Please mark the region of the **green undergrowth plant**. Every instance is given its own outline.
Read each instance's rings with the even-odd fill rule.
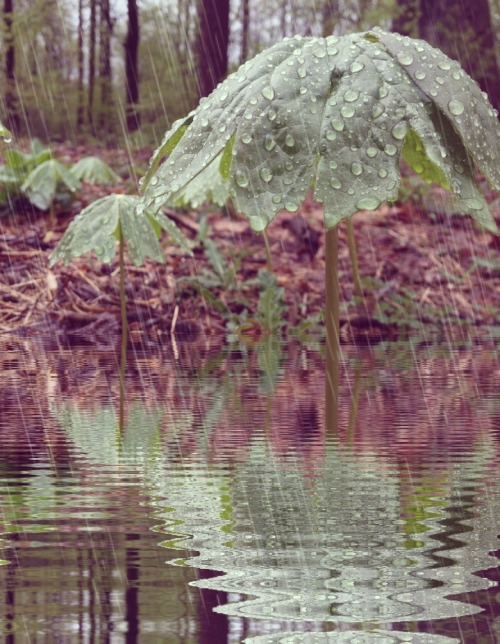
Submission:
[[[471,214],[478,225],[494,233],[498,229],[474,177],[478,169],[496,190],[500,187],[500,129],[496,114],[477,84],[452,60],[423,41],[402,37],[377,28],[363,33],[322,38],[290,37],[257,55],[219,85],[195,110],[175,123],[155,153],[142,185],[143,198],[137,212],[149,208],[157,211],[165,201],[174,200],[220,156],[219,171],[229,182],[229,193],[237,211],[245,215],[254,231],[262,233],[280,211],[296,212],[311,188],[316,201],[323,204],[326,239],[325,256],[327,363],[339,350],[339,305],[337,225],[361,210],[375,210],[385,201],[395,201],[399,190],[401,157],[427,183],[436,183],[453,193],[455,211]]]
[[[140,215],[136,211],[140,197],[133,195],[111,194],[92,203],[79,213],[71,223],[51,255],[50,265],[54,265],[59,260],[68,263],[73,259],[93,251],[103,263],[111,263],[115,257],[117,244],[119,252],[120,294],[122,331],[122,364],[124,369],[127,344],[127,322],[125,280],[125,244],[127,247],[129,256],[135,266],[141,266],[147,257],[159,263],[165,263],[165,257],[159,241],[161,230],[165,230],[176,244],[180,245],[187,253],[191,254],[190,243],[174,223],[162,213],[142,210]],[[122,386],[124,374],[122,370]]]
[[[29,152],[11,148],[5,152],[5,164],[0,166],[0,203],[4,203],[4,213],[12,212],[13,208],[24,199],[37,208],[43,211],[49,210],[53,219],[55,204],[68,202],[82,186],[81,182],[106,184],[111,182],[116,183],[119,179],[118,175],[103,161],[94,157],[84,157],[73,166],[67,166],[54,157],[50,148],[44,147],[38,139],[32,139]]]

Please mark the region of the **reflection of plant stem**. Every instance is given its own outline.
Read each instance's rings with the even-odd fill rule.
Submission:
[[[266,266],[269,273],[273,272],[272,264],[271,253],[268,235],[266,230],[264,230],[263,233],[266,251]]]
[[[358,408],[361,380],[361,373],[362,367],[361,363],[356,366],[354,378],[354,383],[351,400],[351,406],[349,414],[348,428],[347,433],[347,440],[350,445],[354,444]]]
[[[120,224],[118,228],[119,234],[119,268],[120,290],[121,320],[121,350],[120,373],[120,395],[119,418],[120,430],[123,430],[124,423],[125,401],[125,379],[128,333],[128,327],[126,305],[125,280],[124,243],[123,232]]]
[[[325,395],[326,429],[336,434],[338,429],[339,386],[340,370],[339,308],[340,299],[338,273],[338,229],[336,225],[333,229],[326,231],[325,236],[325,294],[326,306],[325,310],[326,324],[326,362]]]
[[[363,291],[359,269],[355,236],[354,233],[354,228],[352,218],[352,216],[346,220],[346,228],[348,245],[351,262],[355,295],[361,298],[363,297]]]

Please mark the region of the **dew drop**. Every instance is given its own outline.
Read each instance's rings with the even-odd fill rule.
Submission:
[[[289,201],[284,204],[284,207],[287,211],[292,212],[296,212],[299,208],[299,204],[295,202]]]
[[[268,100],[273,100],[275,94],[274,90],[271,86],[267,86],[263,88],[261,92],[263,97],[267,99]]]
[[[276,145],[276,141],[274,139],[270,134],[266,134],[264,141],[264,148],[268,151],[272,151]]]
[[[273,175],[269,168],[265,167],[259,171],[259,174],[262,180],[267,183],[271,181],[273,177]]]
[[[346,118],[351,118],[354,116],[355,112],[355,108],[351,105],[344,105],[341,109],[341,115]]]
[[[436,81],[439,85],[443,85],[444,83],[444,79],[441,77],[436,77]]]
[[[391,144],[387,144],[384,149],[385,153],[390,156],[394,156],[397,152],[397,148],[396,146]]]
[[[464,111],[465,108],[463,104],[459,101],[455,99],[453,99],[448,103],[448,107],[450,111],[453,115],[457,116],[461,115]]]
[[[380,201],[373,197],[364,197],[357,201],[355,205],[358,210],[375,210],[380,206]]]
[[[327,130],[325,135],[328,141],[333,141],[336,139],[336,135],[334,131],[332,130]]]
[[[335,169],[339,166],[338,165],[336,161],[332,160],[329,164],[330,169],[334,170]]]
[[[153,186],[157,185],[159,181],[158,177],[156,176],[154,176],[151,180],[150,185]]]
[[[385,86],[382,86],[379,90],[379,96],[380,98],[384,98],[388,96],[389,91],[388,90]]]
[[[12,137],[7,135],[8,136],[3,137],[3,139],[4,143],[9,144],[12,142]]]
[[[359,96],[359,92],[358,91],[349,89],[345,92],[343,97],[346,102],[353,102],[357,100]]]
[[[363,172],[363,166],[358,162],[353,162],[351,165],[351,172],[356,176],[360,176]]]
[[[326,50],[323,48],[318,48],[312,51],[313,56],[320,59],[325,57],[326,55]]]
[[[384,108],[379,104],[375,104],[372,110],[372,118],[376,119],[384,113]]]
[[[350,65],[350,69],[351,73],[356,73],[364,69],[364,65],[356,61]]]
[[[238,186],[243,187],[243,188],[248,186],[249,182],[247,175],[242,171],[237,171],[235,176],[235,180]]]
[[[247,133],[246,133],[242,135],[241,139],[244,144],[248,144],[251,143],[252,139],[252,137]]]
[[[306,70],[304,67],[300,67],[297,69],[297,73],[300,78],[305,78],[306,76]]]
[[[446,71],[450,70],[451,68],[451,66],[449,62],[447,61],[443,61],[438,64],[438,66],[441,70]]]
[[[377,149],[373,147],[369,147],[366,151],[366,155],[370,158],[374,158],[377,155],[378,151]]]
[[[394,138],[398,140],[403,140],[406,134],[407,130],[407,126],[404,122],[400,122],[395,125],[392,130],[391,133]]]
[[[335,189],[339,189],[343,186],[342,185],[341,181],[336,178],[332,178],[330,181],[330,185]]]
[[[268,220],[266,217],[261,215],[257,215],[250,218],[250,224],[253,230],[257,232],[261,232],[262,231],[266,228],[268,224]]]
[[[219,96],[219,100],[222,102],[226,100],[228,97],[228,93],[227,91],[223,91]]]
[[[388,172],[384,169],[383,168],[378,171],[378,176],[381,178],[386,178],[388,174]]]
[[[467,199],[466,201],[468,206],[472,209],[475,210],[481,210],[483,207],[483,205],[479,200],[475,199]]]
[[[398,60],[400,64],[407,66],[412,64],[413,62],[413,55],[409,52],[398,52],[397,57]]]
[[[275,204],[279,204],[282,200],[282,197],[279,195],[274,195],[272,198],[272,202]]]
[[[426,75],[425,72],[421,71],[422,70],[417,70],[415,73],[415,77],[417,80],[421,80],[425,79]]]
[[[290,134],[287,134],[286,138],[285,139],[285,145],[289,147],[293,147],[295,145],[295,141],[294,137]]]
[[[277,113],[274,109],[269,109],[267,113],[267,117],[269,121],[273,121],[276,119]]]
[[[345,126],[343,121],[339,119],[333,119],[331,123],[334,130],[339,131],[337,132],[343,131]]]

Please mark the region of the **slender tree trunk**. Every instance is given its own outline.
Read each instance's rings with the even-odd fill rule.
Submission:
[[[14,134],[19,133],[20,129],[20,120],[18,110],[18,98],[15,75],[15,50],[13,26],[14,0],[4,0],[4,17],[5,33],[4,37],[5,45],[5,70],[6,84],[4,97],[6,108],[6,127]]]
[[[399,0],[394,9],[394,16],[392,20],[392,30],[397,33],[415,38],[419,38],[419,21],[421,9],[420,9],[421,0]]]
[[[84,38],[83,13],[83,0],[79,0],[78,5],[78,99],[76,125],[78,132],[81,132],[84,122],[84,52],[83,48]]]
[[[112,111],[112,100],[113,96],[112,83],[111,54],[111,38],[113,26],[110,10],[110,0],[100,0],[100,68],[99,72],[100,96],[99,126],[106,132],[110,125],[110,118]]]
[[[333,34],[335,24],[339,21],[340,17],[340,12],[338,4],[338,0],[325,0],[322,11],[322,32],[323,38]]]
[[[89,61],[88,84],[87,118],[87,122],[91,125],[92,129],[94,125],[94,100],[95,78],[96,37],[96,4],[97,0],[90,0],[90,14],[89,37]]]
[[[211,93],[218,83],[222,81],[227,74],[228,68],[229,18],[230,0],[199,0],[198,10],[199,20],[199,27],[197,43],[198,69],[198,85],[200,98]]]
[[[128,132],[135,132],[140,126],[140,116],[137,110],[139,99],[138,56],[140,38],[138,8],[136,0],[128,0],[128,29],[126,39],[124,44],[125,52],[125,71],[126,93],[126,123]]]
[[[444,51],[450,57],[459,61],[464,68],[479,84],[482,90],[486,92],[495,108],[500,111],[500,81],[499,70],[495,53],[495,39],[488,0],[476,0],[468,2],[456,2],[452,0],[420,0],[419,36]]]
[[[242,7],[242,34],[241,43],[240,64],[242,64],[248,59],[249,45],[249,36],[250,14],[250,4],[249,0],[243,0]]]

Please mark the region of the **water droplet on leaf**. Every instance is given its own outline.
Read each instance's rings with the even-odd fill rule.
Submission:
[[[273,177],[273,175],[269,168],[265,167],[259,171],[259,174],[262,180],[267,183],[271,181]]]
[[[463,104],[459,101],[455,99],[453,99],[448,103],[448,107],[450,111],[453,115],[457,116],[461,115],[464,111],[465,108]]]
[[[271,86],[267,86],[263,88],[261,94],[262,92],[263,97],[269,100],[273,100],[275,94],[274,90]]]

